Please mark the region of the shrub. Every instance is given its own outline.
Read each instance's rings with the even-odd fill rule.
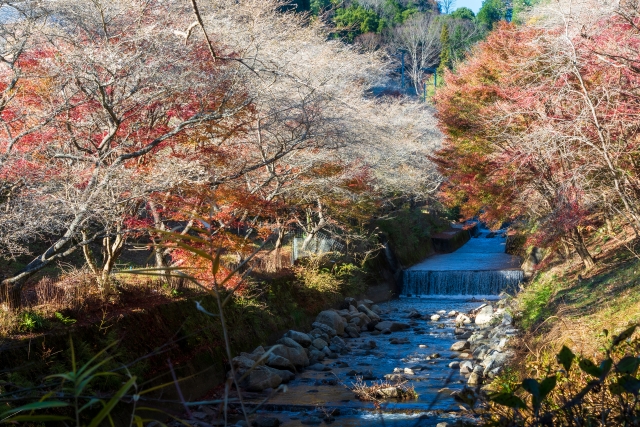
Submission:
[[[20,327],[21,331],[32,332],[40,330],[44,327],[45,320],[39,313],[29,311],[26,311],[21,314]]]
[[[545,373],[543,378],[526,378],[515,389],[511,389],[513,382],[501,379],[502,389],[490,396],[492,420],[488,425],[505,426],[582,426],[637,425],[640,418],[640,379],[638,373],[640,359],[636,356],[640,349],[640,340],[631,338],[638,325],[633,325],[618,335],[611,338],[607,347],[603,350],[604,358],[598,363],[583,355],[576,355],[565,345],[557,355],[557,363],[534,367],[537,371]],[[603,332],[608,337],[608,331]]]

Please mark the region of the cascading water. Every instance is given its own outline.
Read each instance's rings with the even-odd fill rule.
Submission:
[[[520,265],[521,261],[519,257],[509,255],[505,253],[506,239],[504,233],[490,233],[487,229],[482,229],[478,236],[473,238],[458,250],[450,254],[435,255],[419,264],[406,270],[403,277],[403,295],[408,296],[435,295],[496,295],[504,290],[516,287],[524,278]]]

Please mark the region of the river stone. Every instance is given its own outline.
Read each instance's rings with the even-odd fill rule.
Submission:
[[[385,379],[389,381],[400,382],[407,381],[407,377],[402,374],[398,374],[394,373],[395,374],[386,374],[384,377]]]
[[[462,351],[470,347],[470,343],[467,341],[458,341],[451,346],[450,350],[453,351]]]
[[[280,423],[279,419],[278,419],[274,417],[259,417],[259,418],[253,421],[252,424],[253,427],[279,427],[281,423]]]
[[[289,330],[284,336],[289,338],[293,340],[299,344],[304,347],[308,347],[311,345],[312,339],[305,333],[300,332],[292,330]]]
[[[337,348],[337,350],[331,349],[334,351],[342,352],[343,350],[347,350],[348,348],[345,342],[341,337],[336,336],[331,339],[330,346],[330,350],[332,346],[333,347]]]
[[[327,310],[320,312],[316,318],[316,322],[327,325],[336,331],[336,334],[341,335],[344,333],[344,329],[346,321],[339,314],[334,311],[330,310]]]
[[[447,427],[450,425],[446,422],[441,422],[437,424],[436,427]]]
[[[456,361],[452,362],[447,366],[452,369],[459,369],[460,367],[460,362]]]
[[[473,371],[469,377],[467,384],[470,386],[476,386],[480,384],[481,380],[481,378],[479,374]]]
[[[403,373],[406,374],[410,375],[414,375],[414,371],[410,368],[406,368],[406,367],[403,369]]]
[[[351,314],[355,314],[359,313],[356,307],[352,305],[349,305],[349,313]]]
[[[303,349],[303,347],[298,343],[292,339],[287,337],[284,337],[276,341],[277,344],[281,344],[286,346],[289,347],[299,349]]]
[[[274,388],[278,386],[282,383],[282,378],[270,368],[265,366],[259,366],[243,374],[244,378],[240,383],[240,386],[248,391],[258,392],[268,388]]]
[[[440,320],[440,318],[441,316],[437,314],[430,316],[430,320],[432,321],[436,321]]]
[[[459,313],[456,311],[451,311],[448,313],[448,317],[457,317],[455,316]]]
[[[471,323],[471,319],[467,316],[461,313],[456,317],[455,321],[456,323],[469,324]]]
[[[412,309],[410,313],[409,313],[407,317],[411,319],[416,319],[421,317],[421,315],[417,310],[413,309]]]
[[[309,350],[309,354],[310,364],[316,363],[325,359],[325,353],[320,350],[313,348]]]
[[[372,320],[380,320],[380,317],[366,306],[362,304],[359,304],[357,308],[359,311],[365,314]]]
[[[282,370],[267,366],[266,368],[270,370],[272,372],[281,377],[282,381],[282,383],[287,383],[294,379],[295,378],[295,374],[289,370]]]
[[[322,421],[319,417],[313,416],[311,416],[307,418],[303,418],[300,422],[305,425],[318,425],[322,423]]]
[[[371,311],[378,315],[382,314],[382,310],[377,304],[373,304],[371,307]]]
[[[465,361],[460,364],[460,373],[463,374],[467,374],[472,372],[473,370],[473,363],[470,361]]]
[[[377,389],[377,394],[382,397],[385,398],[393,398],[398,396],[398,392],[397,387],[388,387],[386,388],[382,388],[378,390]]]
[[[340,315],[340,316],[344,318],[345,317],[349,315],[350,313],[348,309],[343,309],[339,310],[336,310],[336,313]]]
[[[321,350],[329,344],[324,340],[320,338],[317,338],[313,340],[312,344],[316,349]]]
[[[341,308],[345,308],[351,310],[350,306],[351,307],[357,307],[357,300],[354,298],[349,297],[345,298],[343,303],[341,306]]]
[[[233,365],[236,370],[246,370],[250,369],[255,365],[255,361],[247,357],[240,355],[242,356],[237,356],[232,359],[232,361]]]
[[[381,331],[385,329],[389,329],[391,332],[395,332],[411,328],[409,324],[404,323],[389,321],[383,321],[375,325],[375,329],[379,330]]]
[[[475,323],[478,325],[483,325],[488,323],[492,320],[493,316],[493,307],[490,305],[486,305],[476,314]]]
[[[316,338],[320,338],[328,342],[330,339],[329,335],[324,332],[321,330],[316,328],[312,330],[309,334],[310,337],[312,341]]]
[[[282,345],[277,345],[273,347],[272,352],[275,355],[283,357],[287,359],[297,368],[305,367],[309,365],[309,360],[307,354],[303,348],[294,348]]]
[[[472,356],[477,359],[484,359],[486,356],[490,348],[485,344],[483,344],[479,346],[473,351]]]
[[[498,375],[499,375],[502,369],[502,367],[497,367],[492,369],[487,373],[488,378],[493,379]]]
[[[310,365],[307,369],[320,372],[325,371],[330,371],[331,369],[327,366],[323,364],[319,363],[315,363],[317,364]]]
[[[326,334],[330,336],[335,336],[338,332],[333,328],[323,323],[318,322],[314,322],[312,325],[313,328],[315,328],[319,329]]]
[[[287,359],[272,353],[268,355],[264,364],[272,368],[277,368],[275,369],[284,370],[295,371],[294,365]]]
[[[506,312],[503,315],[502,321],[502,325],[508,326],[512,324],[513,322],[513,318],[510,313]]]
[[[351,338],[356,338],[360,337],[360,335],[356,327],[352,326],[347,326],[345,329],[345,333]]]

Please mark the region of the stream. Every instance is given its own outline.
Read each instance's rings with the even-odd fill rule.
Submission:
[[[449,350],[452,344],[457,341],[454,332],[455,317],[444,318],[436,322],[429,320],[406,318],[411,310],[416,310],[420,313],[434,314],[441,310],[465,312],[478,307],[481,303],[459,298],[402,298],[378,305],[383,310],[382,319],[409,323],[412,328],[387,335],[363,332],[360,338],[344,339],[351,348],[351,352],[334,360],[329,359],[322,362],[330,370],[323,372],[307,370],[289,383],[287,392],[275,394],[258,414],[275,416],[286,426],[308,426],[313,417],[322,418],[325,412],[334,412],[336,426],[434,426],[443,421],[452,421],[460,418],[460,407],[451,395],[453,391],[462,389],[467,382],[457,369],[451,369],[448,365],[461,354]],[[386,401],[378,411],[372,402],[360,402],[348,388],[356,382],[355,376],[379,380],[399,369],[403,375],[406,367],[415,373],[405,375],[418,394],[417,400],[399,401]],[[390,340],[401,342],[406,340],[404,344],[392,344]],[[371,349],[370,341],[375,341],[375,348]],[[440,357],[432,358],[433,353],[439,353]]]
[[[251,393],[247,395],[249,407],[258,408],[252,419],[253,426],[264,427],[275,425],[293,426],[334,424],[340,426],[435,426],[441,423],[451,424],[467,416],[451,394],[463,389],[468,381],[457,367],[449,367],[451,363],[472,357],[466,353],[449,350],[453,344],[461,339],[454,334],[457,313],[467,313],[480,307],[485,301],[497,299],[501,291],[518,283],[523,278],[518,259],[504,253],[506,239],[504,234],[491,233],[485,229],[455,253],[436,255],[405,271],[403,297],[380,304],[378,312],[382,321],[402,322],[408,325],[408,329],[385,333],[363,329],[358,338],[343,338],[349,351],[334,358],[325,358],[315,370],[307,369],[286,385],[286,391],[274,393],[265,403],[266,393]],[[391,399],[376,403],[359,400],[351,389],[358,380],[368,384],[385,379],[385,375],[397,373],[414,388],[418,398],[402,401]],[[471,334],[480,328],[469,323],[466,328]],[[431,315],[440,314],[440,319],[432,320]]]

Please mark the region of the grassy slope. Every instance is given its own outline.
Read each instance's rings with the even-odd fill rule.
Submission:
[[[557,259],[551,267],[539,273],[516,297],[516,306],[519,310],[519,323],[525,333],[521,344],[519,361],[549,359],[565,344],[578,353],[593,355],[599,351],[605,341],[603,330],[617,333],[630,323],[640,322],[640,259],[633,254],[629,247],[635,242],[622,243],[622,233],[611,240],[602,233],[596,233],[590,241],[591,253],[598,253],[598,265],[593,270],[585,272],[577,258],[566,260]]]

